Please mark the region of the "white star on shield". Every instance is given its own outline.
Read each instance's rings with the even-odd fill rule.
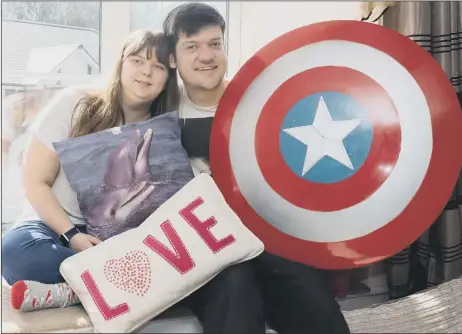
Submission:
[[[353,170],[354,168],[343,143],[343,141],[353,130],[359,126],[362,121],[361,119],[344,120],[338,121],[333,121],[331,115],[322,96],[319,101],[314,120],[312,125],[301,126],[283,129],[283,131],[307,146],[302,173],[302,177],[321,160],[325,156],[329,156],[343,165]]]

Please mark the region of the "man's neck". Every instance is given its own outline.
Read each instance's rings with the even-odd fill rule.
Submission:
[[[193,103],[200,107],[207,108],[217,106],[223,94],[226,87],[224,79],[218,86],[211,90],[208,90],[188,87],[185,85],[186,90],[189,98]]]

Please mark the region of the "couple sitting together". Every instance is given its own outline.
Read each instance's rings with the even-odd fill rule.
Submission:
[[[63,90],[48,104],[34,124],[33,137],[27,150],[23,167],[23,178],[27,202],[19,221],[2,239],[2,276],[11,286],[11,302],[14,307],[24,312],[55,307],[66,307],[80,303],[79,299],[62,277],[59,270],[60,265],[66,258],[103,242],[94,235],[87,234],[86,221],[80,211],[76,196],[63,172],[53,143],[125,125],[143,122],[155,116],[178,110],[180,123],[182,145],[190,157],[209,158],[209,136],[215,111],[226,86],[225,76],[227,61],[224,43],[225,20],[212,6],[196,3],[187,3],[172,10],[164,21],[164,33],[156,33],[149,30],[136,31],[128,37],[118,59],[113,76],[106,89],[100,92],[71,87]],[[255,259],[228,267],[205,285],[181,301],[196,313],[203,326],[204,333],[265,333],[265,322],[280,333],[349,333],[349,329],[337,302],[322,271],[263,252]],[[183,82],[180,88],[177,82],[177,70]],[[54,300],[46,300],[51,294]]]

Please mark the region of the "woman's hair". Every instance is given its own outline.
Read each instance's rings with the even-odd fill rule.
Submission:
[[[179,94],[176,69],[170,67],[169,61],[170,53],[167,40],[165,36],[162,32],[156,32],[146,29],[135,31],[129,35],[119,57],[109,84],[103,92],[99,94],[90,94],[79,101],[74,110],[74,115],[79,110],[73,119],[69,136],[71,138],[79,137],[85,135],[125,124],[124,114],[121,103],[122,90],[121,77],[122,64],[127,57],[137,54],[146,48],[148,60],[152,57],[152,49],[154,48],[157,60],[165,66],[168,70],[168,76],[165,88],[153,102],[150,108],[151,117],[178,109],[179,99]]]

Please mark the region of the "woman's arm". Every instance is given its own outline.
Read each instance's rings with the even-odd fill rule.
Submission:
[[[41,219],[54,231],[59,235],[67,231],[73,227],[72,223],[51,189],[59,171],[60,167],[59,161],[56,153],[47,147],[34,136],[31,141],[25,155],[25,159],[23,165],[23,182],[26,197]]]
[[[23,167],[23,181],[26,197],[43,222],[59,235],[67,231],[73,227],[72,223],[69,219],[65,211],[52,191],[52,187],[60,168],[59,160],[56,153],[48,148],[34,136],[31,140],[30,144],[26,152]],[[73,250],[79,252],[91,247],[101,242],[100,240],[90,235],[80,233],[71,238],[69,245]]]
[[[57,142],[68,138],[74,110],[83,93],[70,86],[55,95],[39,114],[30,129],[32,138],[25,152],[22,171],[25,194],[27,199],[42,221],[59,235],[71,229],[73,225],[64,209],[51,189],[60,169],[60,164],[58,156],[53,147],[53,142]],[[78,233],[70,241],[69,246],[77,252],[91,247],[101,241],[87,234]]]

